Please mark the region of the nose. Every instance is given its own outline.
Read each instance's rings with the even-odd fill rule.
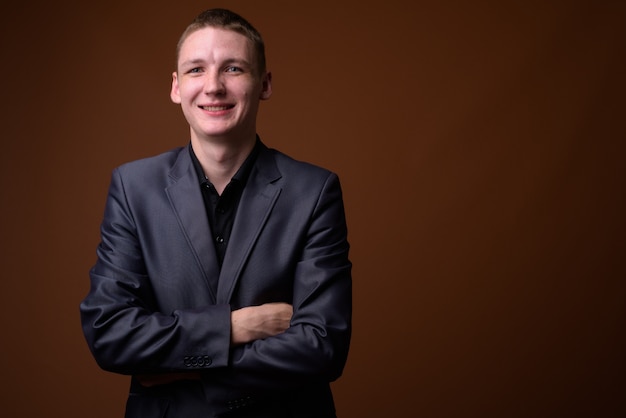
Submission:
[[[206,74],[204,86],[204,93],[208,95],[219,95],[225,93],[225,87],[220,73],[216,72],[207,72]]]

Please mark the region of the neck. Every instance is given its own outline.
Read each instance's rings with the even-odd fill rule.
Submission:
[[[220,194],[246,159],[254,147],[256,140],[256,135],[251,139],[239,142],[221,141],[205,141],[192,138],[191,143],[193,149],[203,169],[206,176]]]

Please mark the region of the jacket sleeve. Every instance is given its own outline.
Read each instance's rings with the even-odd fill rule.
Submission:
[[[91,352],[101,369],[124,374],[132,374],[207,369],[226,366],[228,362],[230,339],[230,309],[228,305],[209,305],[202,308],[183,308],[169,312],[161,312],[154,294],[139,239],[137,225],[120,169],[113,172],[101,228],[101,241],[97,249],[97,260],[90,272],[90,290],[80,305],[81,320],[84,334]]]
[[[241,393],[256,393],[265,391],[284,390],[314,383],[326,383],[337,379],[342,373],[347,358],[351,335],[352,293],[351,263],[348,258],[349,248],[341,187],[337,175],[330,173],[320,189],[316,204],[309,219],[304,241],[295,270],[293,294],[293,315],[290,328],[282,334],[232,349],[230,367],[216,374],[206,373],[206,379],[214,391],[229,390]]]

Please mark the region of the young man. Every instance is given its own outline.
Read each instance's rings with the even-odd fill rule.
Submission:
[[[97,262],[90,272],[91,288],[80,307],[84,334],[97,363],[105,370],[132,376],[125,417],[335,417],[329,383],[341,375],[348,353],[351,330],[351,267],[341,190],[337,176],[327,170],[294,160],[262,144],[255,130],[259,102],[271,97],[271,74],[266,70],[263,42],[258,32],[243,18],[227,10],[215,9],[201,13],[182,35],[177,48],[177,69],[173,74],[171,99],[180,105],[190,127],[190,144],[160,155],[122,165],[113,171],[103,222]]]

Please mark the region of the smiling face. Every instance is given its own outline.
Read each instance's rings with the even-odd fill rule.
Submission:
[[[234,143],[252,141],[256,138],[256,118],[260,100],[267,100],[271,95],[271,75],[258,68],[258,61],[252,42],[243,35],[234,31],[215,27],[205,27],[189,34],[182,44],[180,49],[177,66],[177,71],[173,73],[171,96],[172,101],[181,105],[182,110],[190,126],[192,142],[203,140]]]

